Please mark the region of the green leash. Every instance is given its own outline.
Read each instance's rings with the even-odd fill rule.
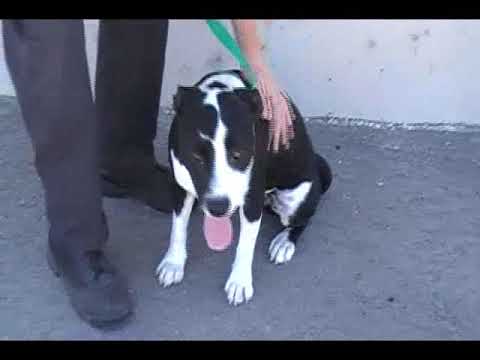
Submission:
[[[206,20],[207,24],[212,32],[217,38],[225,47],[235,57],[243,71],[245,72],[251,83],[253,88],[257,87],[256,86],[256,77],[249,64],[246,60],[241,50],[236,41],[230,34],[223,24],[218,20]]]

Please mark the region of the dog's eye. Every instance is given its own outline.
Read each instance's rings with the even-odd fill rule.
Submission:
[[[241,152],[239,151],[232,151],[230,155],[231,159],[235,161],[237,161],[241,159]]]
[[[197,152],[193,152],[193,156],[196,161],[200,163],[204,163],[204,158],[201,154]]]

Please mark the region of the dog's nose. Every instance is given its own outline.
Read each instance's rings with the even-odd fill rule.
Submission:
[[[211,215],[218,217],[225,215],[228,211],[230,206],[229,199],[225,197],[217,197],[215,198],[209,198],[206,202],[207,208]]]

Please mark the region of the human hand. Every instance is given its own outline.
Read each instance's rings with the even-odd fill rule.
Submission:
[[[260,64],[256,65],[252,65],[252,69],[256,76],[257,80],[257,88],[262,98],[263,110],[262,116],[264,120],[269,121],[269,134],[268,149],[278,153],[281,144],[288,150],[291,141],[294,136],[293,123],[295,116],[287,95],[281,90],[267,66]]]

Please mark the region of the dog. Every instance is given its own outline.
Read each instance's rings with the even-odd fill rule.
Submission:
[[[232,269],[224,288],[229,303],[235,306],[250,301],[253,296],[252,266],[254,251],[264,209],[268,209],[279,216],[283,229],[272,239],[269,248],[270,260],[276,264],[283,264],[290,261],[295,252],[298,240],[314,214],[321,197],[330,187],[332,180],[331,168],[326,160],[315,152],[305,127],[303,118],[295,104],[289,99],[295,118],[293,125],[295,135],[288,148],[275,153],[268,150],[269,133],[268,122],[261,118],[262,102],[259,92],[254,89],[241,71],[237,69],[208,73],[193,86],[178,86],[174,99],[174,116],[170,128],[168,141],[169,161],[174,180],[173,185],[174,206],[169,248],[155,271],[157,279],[164,288],[182,281],[187,257],[186,247],[188,222],[194,205],[200,206],[204,214],[204,232],[208,246],[212,249],[220,251],[228,247],[232,237],[231,217],[238,211],[240,219],[240,233]]]

